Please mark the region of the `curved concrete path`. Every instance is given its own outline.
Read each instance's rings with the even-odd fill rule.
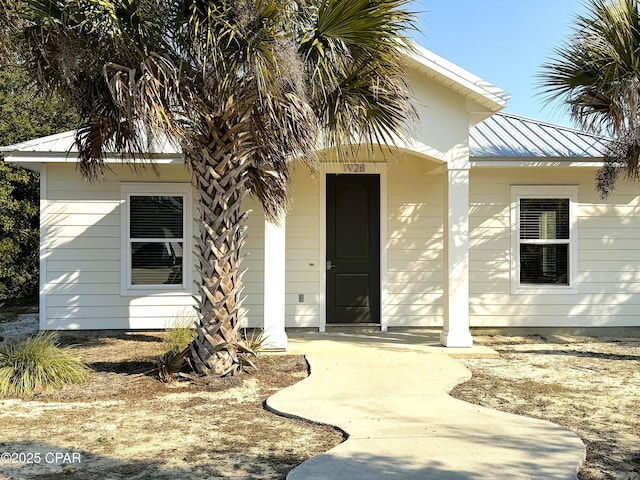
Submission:
[[[281,415],[298,417],[336,426],[346,432],[348,439],[326,453],[310,459],[291,471],[287,478],[291,480],[452,479],[494,479],[499,478],[574,479],[585,455],[585,446],[575,434],[554,424],[491,410],[454,399],[447,394],[455,385],[470,378],[470,371],[438,347],[436,338],[407,333],[327,334],[312,333],[290,337],[289,353],[306,355],[312,372],[308,378],[274,395],[267,400],[267,407]],[[457,353],[491,354],[491,350],[475,347]]]

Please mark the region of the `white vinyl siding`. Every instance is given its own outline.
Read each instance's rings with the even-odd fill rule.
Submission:
[[[387,268],[386,297],[383,301],[384,314],[387,318],[389,327],[401,327],[418,326],[441,327],[444,320],[444,222],[444,183],[446,176],[442,173],[429,172],[438,165],[425,159],[412,158],[406,155],[389,164],[387,178],[387,208],[388,212],[386,245],[387,253]]]
[[[640,260],[635,239],[640,238],[640,200],[636,185],[622,182],[608,200],[601,200],[593,188],[595,168],[575,168],[549,167],[523,168],[475,167],[471,170],[470,193],[470,323],[472,327],[595,327],[638,325],[640,305]],[[513,295],[511,291],[512,267],[511,186],[515,184],[548,184],[553,182],[577,184],[577,195],[575,205],[575,221],[578,234],[575,280],[577,291],[545,296],[528,293]]]
[[[319,220],[319,184],[304,167],[297,167],[294,171],[285,226],[286,243],[285,266],[285,323],[287,327],[319,327],[320,285],[319,259],[320,255]],[[247,198],[242,202],[250,212],[247,221],[247,241],[243,249],[244,255],[242,269],[247,268],[243,278],[245,299],[241,307],[242,326],[255,327],[262,327],[264,323],[264,300],[265,264],[264,242],[265,226],[264,211],[254,198]]]
[[[49,164],[47,168],[47,198],[43,226],[43,270],[42,289],[47,298],[42,313],[41,328],[54,330],[93,329],[163,329],[176,322],[194,318],[192,292],[167,292],[161,295],[120,296],[121,237],[121,193],[120,182],[189,182],[189,173],[181,166],[161,166],[158,177],[154,172],[135,174],[127,166],[112,166],[113,173],[106,173],[104,180],[88,183],[82,179],[74,164]]]
[[[243,201],[243,209],[250,212],[247,219],[246,242],[243,248],[243,257],[240,270],[246,270],[242,278],[244,286],[243,297],[245,297],[240,310],[241,327],[262,327],[264,314],[264,215],[261,207],[254,198],[246,197]]]
[[[601,200],[593,189],[594,168],[529,168],[473,167],[470,176],[470,321],[472,327],[557,327],[638,326],[640,306],[640,257],[637,244],[640,233],[640,198],[636,185],[621,183],[608,200]],[[46,298],[41,329],[131,329],[164,328],[177,319],[193,317],[191,293],[167,292],[157,295],[120,296],[121,232],[121,182],[189,182],[189,175],[182,166],[160,166],[158,179],[154,173],[135,175],[126,167],[115,166],[104,181],[89,184],[81,179],[74,164],[51,164],[47,166],[43,224],[43,294]],[[433,161],[405,155],[387,164],[387,234],[383,243],[387,256],[386,296],[382,299],[389,327],[414,326],[441,327],[443,323],[444,237],[444,176]],[[577,292],[543,296],[531,293],[511,294],[512,256],[511,185],[541,184],[576,183],[575,213],[577,257],[575,284]],[[318,327],[320,322],[322,250],[320,231],[320,181],[303,168],[295,169],[293,176],[291,203],[286,222],[286,323],[288,327]],[[249,201],[246,207],[254,209],[249,218],[243,266],[249,268],[244,277],[247,298],[242,307],[251,326],[262,326],[264,294],[264,219],[260,207]]]
[[[512,294],[554,294],[577,293],[576,276],[578,255],[576,217],[577,186],[540,185],[532,186],[511,186],[511,231],[512,237],[511,266]]]
[[[286,267],[285,284],[285,323],[287,327],[320,327],[320,313],[321,289],[320,284],[321,252],[320,223],[320,183],[316,174],[312,176],[306,167],[297,164],[293,173],[290,191],[290,205],[286,219],[286,244],[285,263]]]

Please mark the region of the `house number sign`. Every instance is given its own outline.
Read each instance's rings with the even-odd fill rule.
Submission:
[[[363,163],[348,163],[343,165],[345,173],[364,173],[365,171],[365,164]]]

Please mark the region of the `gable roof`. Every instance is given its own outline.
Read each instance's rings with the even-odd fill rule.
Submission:
[[[579,158],[601,159],[608,139],[577,130],[501,112],[511,95],[420,46],[414,43],[405,53],[406,62],[420,73],[442,84],[487,109],[486,118],[469,129],[470,156],[477,160],[538,158],[571,159]],[[20,163],[59,162],[77,162],[77,150],[74,140],[74,131],[68,131],[0,148],[12,160]],[[152,154],[160,163],[181,161],[180,148],[168,141],[152,148]]]
[[[460,94],[470,100],[487,109],[487,116],[504,108],[512,95],[480,78],[423,47],[415,43],[410,44],[408,50],[404,52],[407,64],[426,76]]]
[[[536,158],[601,158],[605,150],[607,141],[605,137],[589,134],[573,129],[505,113],[499,112],[470,128],[469,139],[471,157],[478,159],[531,157]],[[74,143],[74,130],[61,133],[43,137],[0,148],[0,152],[10,153],[13,161],[18,160],[22,162],[56,161],[51,157],[52,153],[59,162],[77,162],[77,149]],[[180,148],[168,142],[156,150],[159,156],[180,157]]]
[[[577,130],[504,113],[497,113],[487,119],[471,127],[469,134],[471,157],[490,158],[500,157],[505,158],[521,157],[570,158],[601,158],[606,148],[607,139],[601,136],[590,134]]]
[[[474,121],[483,119],[504,108],[510,95],[502,90],[459,67],[430,51],[412,42],[402,53],[406,64],[421,74],[449,88],[482,107],[482,111],[479,118]],[[77,162],[77,149],[74,139],[74,130],[62,133],[39,138],[4,147],[0,146],[0,151],[5,153],[6,158],[14,162],[26,163],[53,162]],[[173,159],[181,154],[179,147],[169,142],[165,142],[161,145],[154,146],[151,153],[156,157]]]

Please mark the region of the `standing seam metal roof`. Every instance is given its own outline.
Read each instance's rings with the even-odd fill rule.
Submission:
[[[509,114],[498,112],[470,129],[469,137],[471,156],[476,157],[566,157],[599,158],[603,156],[607,141],[605,137],[590,134],[569,128],[550,124]]]
[[[478,158],[520,157],[549,158],[601,158],[605,150],[607,138],[560,126],[545,123],[509,114],[499,112],[470,128],[469,135],[471,156]],[[74,144],[74,132],[70,131],[21,143],[7,147],[0,147],[0,152],[49,153],[61,152],[65,154],[78,152]],[[179,154],[180,149],[168,141],[151,151],[168,154]]]

